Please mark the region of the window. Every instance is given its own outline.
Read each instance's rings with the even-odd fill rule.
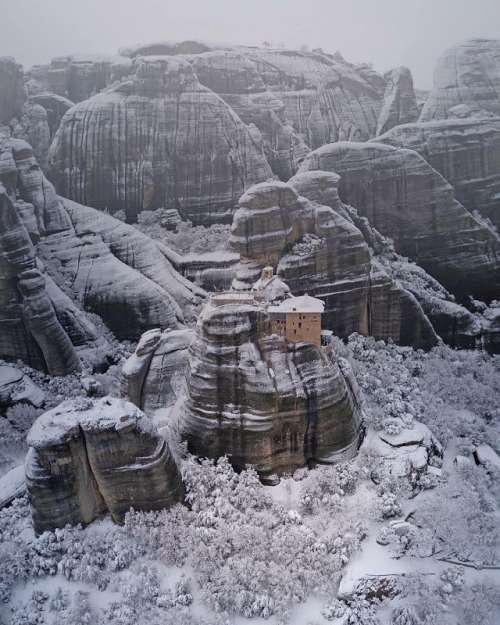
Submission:
[[[299,327],[300,329],[302,327],[302,323],[300,321],[298,325]]]

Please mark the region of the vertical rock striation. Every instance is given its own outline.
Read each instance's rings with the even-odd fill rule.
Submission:
[[[354,332],[373,335],[378,339],[392,338],[398,342],[428,348],[436,343],[437,338],[432,327],[415,298],[389,277],[383,269],[371,258],[369,250],[361,232],[352,222],[338,195],[339,176],[328,172],[313,171],[295,175],[288,184],[275,182],[258,185],[250,189],[242,196],[232,224],[231,243],[241,256],[241,261],[236,270],[234,286],[247,289],[255,282],[264,266],[270,263],[295,295],[308,293],[325,300],[324,327],[345,338]]]
[[[156,328],[144,334],[141,338],[134,353],[126,362],[122,370],[121,381],[121,395],[143,410],[147,412],[172,406],[180,395],[183,385],[188,365],[188,349],[193,337],[193,330],[187,329],[162,332]]]
[[[500,240],[494,232],[480,223],[455,199],[451,185],[428,164],[417,152],[376,143],[365,144],[342,142],[325,146],[308,154],[299,171],[322,170],[335,172],[341,176],[339,194],[342,201],[354,206],[380,233],[393,239],[396,251],[416,262],[457,297],[464,298],[470,295],[489,301],[497,298],[500,291]]]
[[[156,510],[169,507],[182,499],[184,490],[178,470],[164,439],[141,411],[130,403],[114,398],[107,397],[99,400],[68,400],[38,418],[28,434],[29,451],[26,460],[26,481],[36,535],[70,524],[88,524],[108,509],[115,523],[123,523],[125,515],[131,507],[137,510]]]
[[[248,49],[247,54],[254,63],[267,88],[284,103],[287,117],[291,120],[293,127],[313,150],[327,143],[341,140],[364,141],[374,136],[381,108],[381,97],[378,89],[373,86],[372,75],[368,80],[353,66],[344,61],[325,54],[294,51],[290,50],[256,50]]]
[[[392,128],[399,125],[416,121],[419,116],[419,111],[413,86],[413,80],[410,70],[406,67],[401,66],[391,70],[384,75],[387,83],[383,99],[382,107],[377,125],[376,132],[377,136],[386,132]]]
[[[452,109],[458,105],[464,105],[470,108],[475,115],[483,116],[489,114],[500,115],[500,40],[475,39],[453,47],[445,51],[438,61],[434,73],[434,86],[427,99],[418,121],[425,122],[437,119],[446,119],[454,116]]]
[[[189,350],[188,396],[182,429],[190,450],[197,455],[217,458],[227,454],[236,470],[242,470],[248,463],[255,466],[263,480],[273,483],[278,476],[302,467],[349,457],[356,451],[359,440],[361,415],[357,398],[346,381],[337,363],[329,358],[323,348],[310,343],[287,344],[284,338],[270,334],[270,319],[263,307],[246,305],[225,305],[216,307],[209,302],[200,315],[195,336]]]
[[[220,95],[245,124],[253,124],[261,131],[266,158],[273,171],[282,180],[287,180],[296,173],[299,165],[310,149],[294,131],[287,119],[284,104],[274,95],[268,91],[261,78],[254,63],[240,52],[230,51],[216,51],[198,55],[193,59],[192,64],[200,83]]]
[[[476,210],[500,230],[500,119],[480,119],[469,117],[462,119],[437,120],[425,123],[407,124],[395,128],[376,139],[379,143],[411,149],[417,152],[453,186],[456,198],[470,211]]]
[[[131,79],[71,108],[64,117],[50,150],[50,175],[59,193],[78,202],[114,212],[123,209],[132,221],[141,210],[163,207],[177,209],[183,218],[204,224],[231,219],[237,199],[248,186],[274,176],[263,154],[260,140],[219,97],[199,83],[191,65],[177,57],[147,57],[134,59],[134,74]]]

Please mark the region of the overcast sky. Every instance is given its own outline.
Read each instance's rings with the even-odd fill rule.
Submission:
[[[378,71],[383,72],[397,65],[407,65],[412,70],[416,87],[431,88],[434,63],[446,48],[469,38],[500,38],[500,0],[175,0],[4,0],[0,0],[0,15],[2,26],[0,41],[0,56],[12,55],[27,68],[36,63],[46,63],[54,56],[76,53],[116,53],[119,47],[161,40],[195,38],[221,42],[259,46],[263,41],[282,42],[288,47],[308,46],[321,47],[328,52],[340,51],[346,60],[353,62],[371,62]]]

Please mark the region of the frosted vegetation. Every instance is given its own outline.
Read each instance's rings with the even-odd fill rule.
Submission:
[[[263,487],[251,468],[237,476],[225,458],[216,463],[192,457],[174,440],[187,490],[188,507],[179,504],[166,512],[130,513],[121,528],[106,518],[86,528],[68,528],[34,538],[25,496],[0,513],[0,621],[15,625],[68,623],[178,625],[214,625],[240,622],[245,617],[268,619],[273,623],[334,623],[345,625],[496,624],[499,617],[499,468],[475,464],[471,452],[481,443],[499,449],[500,358],[478,352],[454,351],[442,345],[427,353],[353,335],[346,346],[339,340],[333,345],[342,366],[352,366],[364,394],[368,430],[382,434],[386,439],[417,430],[418,421],[427,424],[445,448],[442,467],[399,477],[387,470],[385,456],[364,445],[355,461],[298,473],[275,487]],[[23,368],[46,393],[50,406],[65,397],[84,395],[81,380],[75,376],[53,379]],[[18,407],[9,410],[4,424],[2,453],[14,443],[22,451],[24,433],[37,413],[33,408]],[[103,394],[116,389],[116,370],[98,376]],[[364,574],[382,556],[390,565],[374,574]],[[339,586],[342,577],[355,577],[349,588]],[[308,608],[309,621],[298,615],[302,602]],[[430,463],[442,465],[438,452]],[[458,454],[468,462],[453,463]],[[2,472],[9,466],[8,454]]]
[[[217,251],[230,251],[229,244],[230,225],[214,224],[209,227],[199,226],[193,226],[191,221],[178,221],[173,223],[169,216],[169,212],[161,208],[154,211],[143,211],[139,213],[135,227],[145,234],[164,243],[179,254],[184,255],[191,253],[198,254]],[[114,217],[118,217],[115,212]]]

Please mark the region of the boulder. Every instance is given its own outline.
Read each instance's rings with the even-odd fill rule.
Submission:
[[[121,377],[121,395],[149,414],[155,410],[172,406],[180,396],[188,365],[188,349],[193,337],[193,330],[186,329],[162,332],[157,329],[145,333],[141,338],[134,353],[126,362],[123,367]]]
[[[141,210],[158,208],[177,209],[182,217],[206,225],[219,221],[230,221],[238,198],[248,186],[273,177],[258,138],[218,96],[200,84],[191,65],[180,58],[152,56],[134,59],[131,79],[72,107],[64,116],[49,153],[49,172],[58,192],[68,198],[99,209],[124,210],[129,220],[134,220]]]
[[[368,219],[370,226],[393,240],[396,252],[416,262],[458,298],[465,300],[471,295],[485,301],[496,299],[500,290],[500,239],[492,230],[478,221],[455,199],[452,186],[415,151],[377,143],[362,144],[350,142],[341,142],[323,147],[310,153],[303,162],[299,171],[324,170],[340,174],[339,194],[342,201],[356,208],[359,214]]]
[[[229,304],[217,306],[210,300],[201,313],[194,338],[189,348],[188,395],[180,426],[191,453],[216,459],[227,454],[234,468],[241,471],[248,464],[254,465],[264,481],[275,483],[277,477],[302,467],[349,458],[356,452],[360,439],[361,419],[360,402],[335,360],[331,359],[323,348],[311,343],[288,344],[283,337],[271,333],[270,320],[265,308],[259,305]]]
[[[28,434],[29,451],[25,463],[27,488],[36,535],[70,524],[86,525],[108,510],[115,522],[122,523],[130,508],[137,510],[156,510],[172,506],[183,498],[184,488],[176,465],[165,440],[142,412],[134,405],[119,399],[107,397],[97,400],[83,399],[66,401],[38,418]]]

